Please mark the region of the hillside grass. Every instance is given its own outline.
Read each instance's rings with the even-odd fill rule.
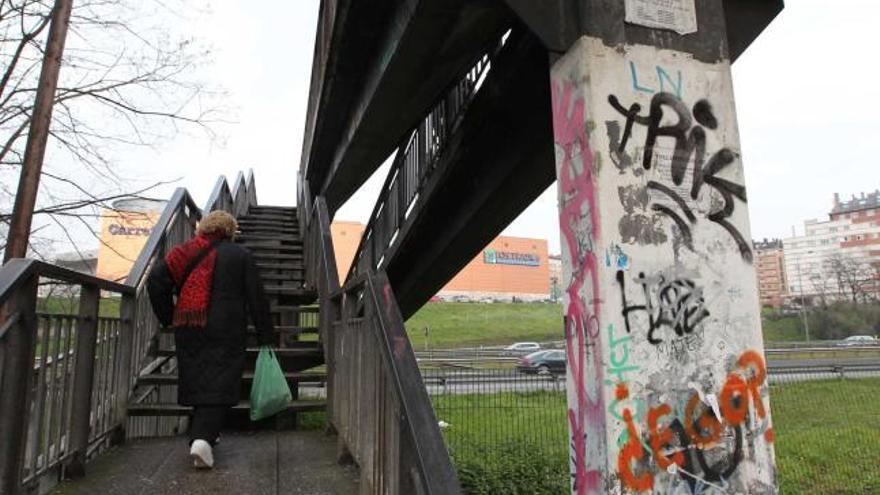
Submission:
[[[416,350],[426,349],[425,327],[429,328],[428,341],[431,348],[467,347],[485,345],[504,345],[521,341],[533,341],[542,342],[564,340],[562,304],[542,303],[495,303],[431,302],[424,306],[406,322],[407,331]],[[765,342],[779,342],[804,341],[802,321],[799,316],[780,316],[764,311],[762,324]]]
[[[463,347],[485,345],[504,345],[519,341],[533,341],[544,342],[564,339],[562,305],[549,303],[477,303],[433,302],[425,305],[406,322],[406,328],[415,349],[420,350],[425,348],[425,328],[429,327],[428,340],[431,348]]]

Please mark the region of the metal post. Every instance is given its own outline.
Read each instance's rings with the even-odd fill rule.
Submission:
[[[0,342],[4,355],[2,374],[0,378],[0,447],[0,495],[15,495],[19,493],[21,471],[26,443],[26,435],[30,405],[31,380],[33,373],[37,321],[35,317],[37,290],[37,277],[33,276],[31,280],[27,281],[7,305],[4,312],[7,316],[4,323],[12,326]]]
[[[117,382],[115,411],[117,416],[113,419],[117,425],[117,429],[113,439],[113,443],[121,443],[125,439],[127,423],[127,408],[132,382],[132,359],[135,325],[135,317],[136,303],[134,295],[125,294],[122,298],[120,310],[121,325],[120,334],[119,354],[117,358]]]
[[[72,5],[72,0],[56,0],[52,13],[52,17],[35,100],[16,198],[13,211],[4,258],[4,262],[12,258],[21,258],[26,257],[33,214],[50,126],[55,95]]]
[[[90,428],[91,403],[97,342],[97,329],[100,291],[96,287],[90,286],[83,286],[81,292],[79,317],[77,326],[74,380],[72,395],[71,428],[71,457],[64,466],[64,476],[70,478],[81,478],[85,473],[84,467],[86,458]]]

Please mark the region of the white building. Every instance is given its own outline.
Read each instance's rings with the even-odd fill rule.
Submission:
[[[880,190],[841,202],[839,196],[835,193],[834,206],[827,221],[806,220],[803,235],[794,235],[783,240],[785,264],[789,296],[798,303],[801,296],[813,302],[823,298],[827,300],[853,299],[853,292],[876,294],[876,272],[880,259]]]

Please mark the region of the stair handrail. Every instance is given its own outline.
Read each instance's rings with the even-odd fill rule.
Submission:
[[[503,37],[477,58],[471,66],[442,96],[423,119],[408,133],[398,149],[375,204],[345,279],[353,279],[357,274],[376,271],[381,263],[387,265],[386,254],[395,240],[396,233],[402,230],[415,208],[422,187],[432,175],[450,137],[454,135],[464,115],[477,93],[480,83],[491,69],[492,61],[506,42]]]
[[[330,218],[324,198],[318,195],[314,202],[305,240],[306,264],[310,281],[317,289],[320,306],[320,333],[327,369],[327,425],[339,434],[343,448],[343,457],[359,463],[363,486],[373,487],[376,493],[406,494],[410,493],[443,494],[461,494],[459,481],[442,436],[395,298],[384,271],[359,276],[340,289],[330,226]],[[389,454],[381,449],[392,449]]]
[[[98,377],[113,373],[128,377],[132,372],[134,348],[133,330],[135,303],[135,288],[32,259],[17,258],[9,261],[0,270],[0,303],[2,310],[0,333],[0,473],[0,495],[12,495],[22,493],[46,482],[45,478],[51,475],[58,481],[60,471],[71,478],[82,475],[87,457],[124,438],[129,387],[125,380],[101,381]],[[80,291],[78,315],[37,313],[38,289],[41,280],[72,285]],[[99,316],[101,292],[119,297],[120,317]]]
[[[227,212],[238,218],[246,215],[250,207],[257,205],[257,199],[253,169],[249,169],[247,176],[239,170],[231,189],[224,175],[219,176],[203,210],[204,212],[208,212],[218,210],[222,210]]]

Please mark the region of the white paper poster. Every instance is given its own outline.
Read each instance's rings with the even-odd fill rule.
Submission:
[[[695,0],[625,0],[626,22],[653,28],[669,29],[681,34],[693,33],[697,31]]]

